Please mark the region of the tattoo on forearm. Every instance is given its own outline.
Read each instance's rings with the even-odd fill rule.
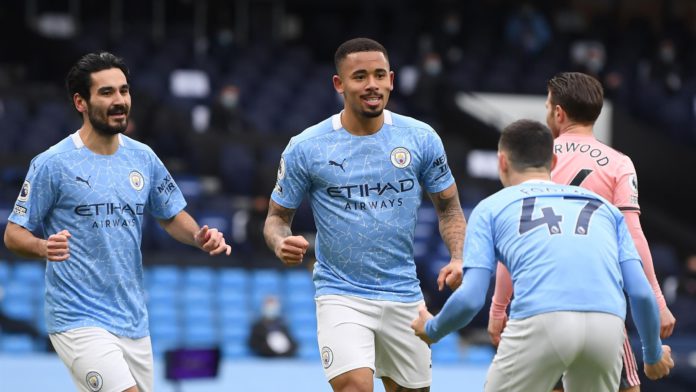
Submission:
[[[442,239],[451,253],[451,257],[456,258],[462,258],[462,251],[465,234],[466,222],[459,201],[458,194],[455,189],[455,192],[446,195],[443,193],[437,195],[433,195],[433,202],[437,212],[439,220],[439,228]]]
[[[272,202],[269,206],[269,210],[264,227],[264,235],[267,245],[271,250],[275,250],[276,242],[278,238],[283,238],[292,235],[291,224],[296,210],[284,208]]]

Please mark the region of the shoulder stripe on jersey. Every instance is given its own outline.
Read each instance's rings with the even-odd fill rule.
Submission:
[[[640,208],[634,207],[619,207],[618,209],[621,211],[640,211]]]
[[[581,169],[576,175],[570,183],[569,185],[576,186],[580,186],[580,185],[584,180],[593,170],[591,169]]]

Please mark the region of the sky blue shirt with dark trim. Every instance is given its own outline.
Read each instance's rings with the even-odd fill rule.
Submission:
[[[162,162],[149,147],[123,135],[119,135],[119,147],[113,155],[99,155],[85,147],[78,133],[74,133],[32,160],[29,170],[9,220],[33,232],[42,230],[46,237],[66,229],[73,235],[69,240],[70,257],[65,262],[47,262],[46,275],[46,320],[48,333],[56,333],[81,327],[101,327],[116,335],[134,338],[148,336],[148,322],[143,283],[142,254],[140,249],[144,214],[149,213],[158,219],[170,219],[183,210],[186,205],[183,195]]]
[[[317,296],[332,294],[349,295],[370,299],[410,302],[422,299],[413,253],[414,235],[418,207],[422,200],[424,190],[430,193],[443,191],[454,183],[441,139],[430,126],[420,121],[385,110],[383,127],[373,135],[357,136],[348,132],[341,123],[339,113],[292,138],[282,155],[276,186],[271,197],[275,202],[284,207],[294,209],[308,196],[317,229],[314,275]]]

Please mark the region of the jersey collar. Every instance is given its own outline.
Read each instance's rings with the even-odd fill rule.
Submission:
[[[76,148],[80,148],[84,147],[84,144],[82,140],[79,135],[79,130],[74,133],[70,135],[71,138]],[[124,145],[123,139],[121,134],[117,135],[119,141],[119,145],[122,146]]]
[[[343,111],[332,116],[332,126],[333,130],[339,130],[343,128],[341,121],[341,113],[343,113]],[[392,113],[388,110],[383,110],[384,116],[384,124],[391,125],[393,125]]]

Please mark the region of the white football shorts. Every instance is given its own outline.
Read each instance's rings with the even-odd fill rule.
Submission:
[[[101,328],[93,327],[84,327],[49,335],[51,341],[57,354],[69,370],[75,384],[80,392],[121,392],[137,384],[139,392],[153,392],[153,361],[150,337],[135,339],[116,336]]]
[[[417,318],[419,307],[424,301],[408,303],[370,300],[351,296],[326,295],[316,298],[318,339],[320,353],[325,374],[328,380],[351,370],[362,368],[371,368],[377,378],[388,377],[401,386],[412,389],[430,386],[432,378],[431,353],[429,346],[418,338],[410,327],[413,320]]]

